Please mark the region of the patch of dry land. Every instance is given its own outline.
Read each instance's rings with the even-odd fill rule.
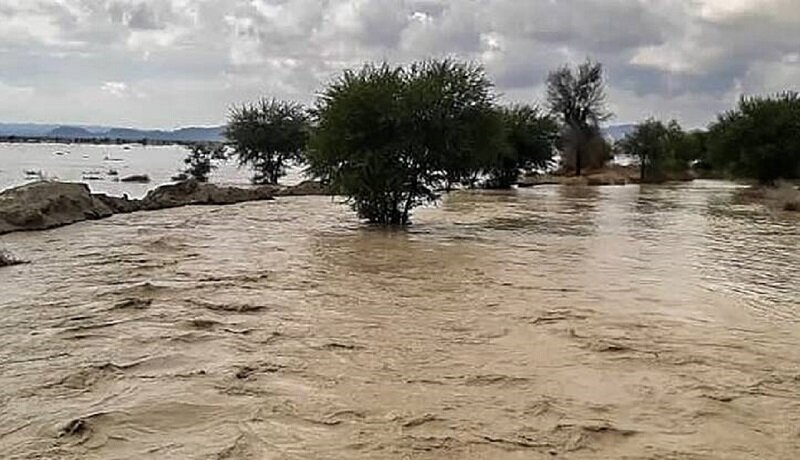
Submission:
[[[49,229],[87,220],[95,220],[109,217],[115,214],[166,209],[191,205],[227,205],[251,201],[271,200],[276,196],[325,195],[326,191],[318,182],[308,181],[292,186],[265,185],[245,188],[218,185],[189,180],[163,185],[152,190],[141,200],[90,192],[87,184],[52,181],[39,181],[5,190],[0,193],[0,234],[17,231]]]
[[[603,186],[637,184],[641,182],[639,168],[634,166],[624,166],[614,165],[598,169],[588,169],[579,176],[564,173],[529,175],[522,178],[518,183],[518,187],[531,187],[541,185],[570,185]],[[688,172],[684,174],[676,174],[665,177],[661,182],[671,182],[690,181],[695,178]]]

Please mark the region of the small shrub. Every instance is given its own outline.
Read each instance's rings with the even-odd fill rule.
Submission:
[[[184,159],[184,163],[187,165],[187,169],[182,173],[183,176],[182,181],[189,177],[193,178],[200,182],[207,182],[210,174],[217,166],[211,161],[225,159],[225,149],[224,145],[214,144],[194,144],[189,147],[189,155]],[[181,176],[174,176],[179,178]]]

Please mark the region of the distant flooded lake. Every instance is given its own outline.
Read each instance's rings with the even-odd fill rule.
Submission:
[[[184,146],[143,146],[139,144],[123,145],[53,144],[26,144],[0,143],[0,190],[43,178],[75,182],[86,182],[93,191],[120,196],[125,193],[134,198],[143,197],[148,190],[170,181],[173,176],[186,168],[183,162],[189,152]],[[249,183],[251,171],[238,168],[234,160],[220,165],[211,175],[211,180],[218,183],[244,185]],[[152,180],[150,184],[127,183],[118,181],[125,176],[147,174]],[[286,179],[287,184],[300,180],[300,171],[293,171]]]
[[[733,183],[698,181],[689,185],[591,188],[550,186],[505,193],[457,192],[438,206],[419,210],[410,231],[384,231],[362,226],[338,199],[303,197],[222,207],[195,207],[122,215],[44,232],[8,234],[0,243],[31,264],[0,269],[0,452],[3,458],[132,459],[144,458],[363,459],[502,459],[557,458],[793,459],[800,450],[800,224],[796,215],[733,203]],[[147,155],[159,154],[159,167],[138,165],[130,152],[129,172],[173,171],[181,156],[174,150],[147,149]],[[0,168],[17,176],[25,164],[9,166],[4,156]]]

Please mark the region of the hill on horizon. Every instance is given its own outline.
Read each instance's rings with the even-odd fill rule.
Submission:
[[[9,136],[72,139],[106,139],[128,141],[139,141],[144,139],[165,142],[221,142],[225,140],[222,133],[225,126],[199,127],[185,127],[172,130],[149,130],[91,125],[71,125],[20,123],[0,123],[0,136]],[[633,131],[637,125],[631,124],[617,124],[603,128],[604,135],[614,141],[620,140]]]
[[[172,130],[146,130],[131,128],[110,127],[104,126],[19,123],[0,123],[0,136],[38,137],[43,138],[98,139],[107,139],[129,141],[151,140],[166,142],[220,142],[225,140],[222,134],[224,126],[200,127],[185,127]]]

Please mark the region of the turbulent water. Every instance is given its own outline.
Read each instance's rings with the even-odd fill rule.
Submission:
[[[0,243],[31,264],[0,269],[0,449],[3,458],[131,459],[262,459],[529,458],[794,459],[800,448],[800,219],[753,205],[736,204],[734,186],[716,181],[677,186],[584,188],[550,186],[507,193],[455,192],[439,206],[418,211],[410,231],[383,231],[361,226],[344,205],[325,197],[301,197],[223,207],[195,207],[118,216],[44,232],[0,236]]]

